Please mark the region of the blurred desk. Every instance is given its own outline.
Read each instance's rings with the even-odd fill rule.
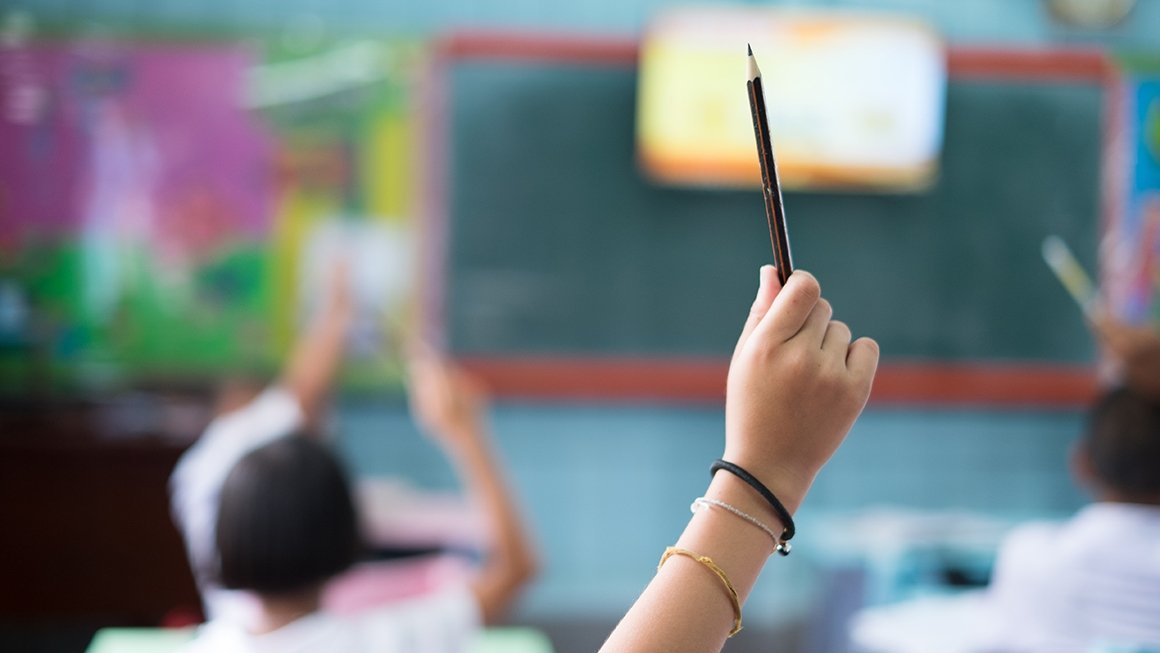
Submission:
[[[194,629],[105,629],[98,632],[85,653],[173,653],[193,638]],[[482,631],[468,653],[552,653],[554,649],[546,636],[538,630],[519,627],[488,628]]]
[[[933,650],[942,653],[973,653],[989,650],[987,643],[992,641],[989,628],[992,621],[988,613],[983,591],[974,591],[955,596],[930,596],[900,603],[863,610],[850,622],[850,650],[854,653],[926,653]]]
[[[995,555],[1005,535],[1022,520],[962,512],[879,508],[844,517],[825,518],[813,526],[817,529],[817,550],[825,565],[837,567],[859,567],[866,573],[865,603],[872,605],[891,603],[926,595],[952,593],[988,584]]]
[[[851,621],[863,608],[893,604],[913,599],[924,599],[914,617],[920,622],[927,618],[925,605],[938,614],[944,605],[959,604],[958,596],[988,584],[995,556],[1004,535],[1021,520],[947,511],[922,511],[882,508],[851,515],[823,518],[812,524],[816,539],[810,542],[819,557],[823,575],[821,597],[808,629],[806,649],[812,653],[839,653],[852,650],[849,639]],[[957,624],[971,624],[976,617],[967,602],[961,602],[965,609],[947,617]],[[898,648],[898,652],[922,649]],[[952,642],[957,631],[951,631]]]
[[[97,632],[85,653],[171,653],[178,650],[193,638],[195,628],[170,629],[150,628],[107,628]]]

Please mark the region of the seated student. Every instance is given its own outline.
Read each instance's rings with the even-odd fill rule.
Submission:
[[[1053,652],[1090,651],[1095,643],[1160,647],[1160,404],[1124,387],[1104,395],[1092,410],[1088,431],[1074,452],[1073,469],[1078,481],[1092,490],[1096,501],[1062,525],[1030,524],[1015,530],[1002,545],[986,600],[987,613],[996,625],[986,650]]]
[[[1160,649],[1160,402],[1123,387],[1104,395],[1092,409],[1086,434],[1074,450],[1072,468],[1077,481],[1092,492],[1096,500],[1063,524],[1033,523],[1016,528],[1001,544],[990,585],[985,591],[949,599],[921,600],[866,610],[854,621],[853,640],[860,648],[880,652],[922,649],[982,653],[1092,653],[1100,646]]]
[[[244,620],[250,616],[252,604],[245,596],[223,590],[214,580],[211,572],[216,562],[214,534],[220,488],[233,465],[249,452],[276,439],[301,430],[317,433],[316,425],[321,421],[325,400],[342,359],[346,334],[352,317],[352,306],[345,269],[335,268],[325,304],[310,328],[293,348],[281,377],[275,384],[265,388],[253,378],[231,378],[224,383],[218,397],[217,414],[200,438],[180,459],[170,480],[171,507],[174,519],[184,539],[194,577],[201,594],[207,619],[228,617]]]
[[[263,651],[320,651],[342,653],[347,651],[450,652],[465,650],[480,623],[494,623],[535,572],[535,556],[483,430],[481,396],[466,376],[433,360],[424,358],[412,367],[412,404],[417,419],[441,441],[490,519],[494,542],[474,580],[466,587],[452,587],[427,596],[370,609],[353,616],[334,616],[320,609],[323,586],[354,563],[360,548],[357,517],[350,489],[340,464],[324,445],[299,433],[281,437],[247,453],[229,471],[220,490],[220,506],[214,528],[217,562],[211,578],[222,588],[246,592],[257,600],[257,616],[244,624],[229,618],[214,619],[201,628],[187,652],[225,653]]]
[[[170,480],[173,516],[183,536],[209,621],[249,624],[262,617],[251,594],[221,587],[217,577],[218,554],[215,539],[221,490],[230,471],[247,453],[298,432],[316,438],[327,395],[341,361],[346,332],[351,320],[351,301],[344,267],[335,269],[329,293],[319,315],[293,350],[280,380],[264,389],[248,380],[228,382],[221,395],[218,414],[200,439],[181,458]],[[494,620],[535,570],[535,554],[524,533],[519,516],[505,488],[501,471],[488,447],[483,425],[484,398],[469,379],[426,355],[417,358],[411,370],[410,396],[414,417],[429,434],[438,438],[462,470],[469,494],[477,497],[496,540],[494,553],[479,580],[479,607],[487,621]]]

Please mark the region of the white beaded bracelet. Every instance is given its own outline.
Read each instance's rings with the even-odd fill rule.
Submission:
[[[772,540],[776,548],[783,546],[783,544],[788,548],[788,543],[782,543],[778,535],[768,526],[755,517],[726,502],[715,499],[701,496],[694,500],[689,508],[691,512],[696,513],[699,505],[719,507],[756,526],[766,533]]]

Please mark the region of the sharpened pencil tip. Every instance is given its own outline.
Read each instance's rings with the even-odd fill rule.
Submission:
[[[747,54],[748,56],[752,56],[753,54],[752,50],[751,45],[747,43]]]

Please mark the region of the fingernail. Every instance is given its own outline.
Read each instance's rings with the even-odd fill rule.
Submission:
[[[774,276],[774,266],[770,265],[763,265],[759,270],[759,291],[764,290],[768,284],[769,280]]]

